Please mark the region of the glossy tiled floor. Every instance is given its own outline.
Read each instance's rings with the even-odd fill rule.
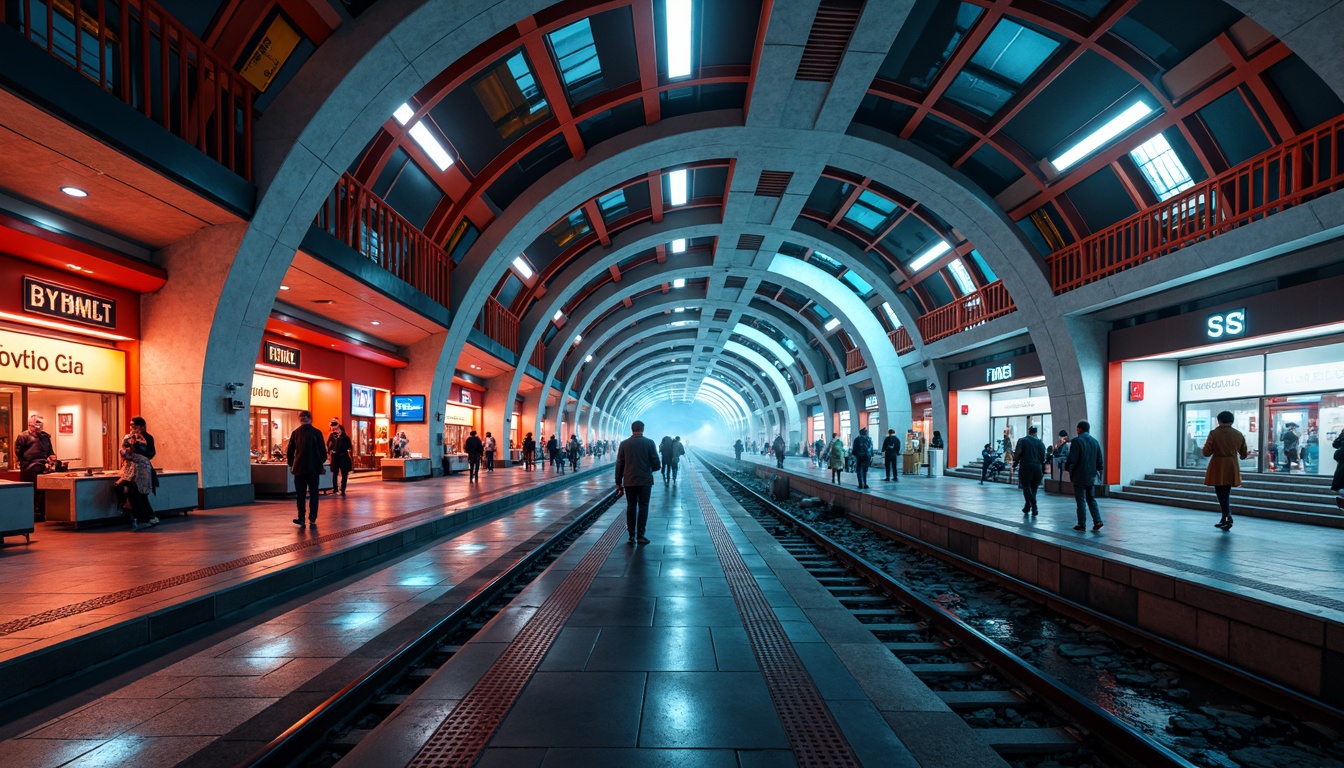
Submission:
[[[1100,532],[1073,532],[1076,517],[1073,497],[1040,493],[1038,518],[1021,516],[1022,495],[1016,487],[951,477],[902,476],[898,483],[884,483],[881,467],[869,471],[870,494],[893,497],[938,511],[1004,527],[1020,534],[1155,570],[1338,621],[1344,621],[1344,530],[1239,516],[1232,530],[1224,532],[1213,527],[1217,514],[1131,501],[1098,499],[1105,526]],[[785,469],[829,480],[829,471],[812,467],[804,458],[786,458]],[[773,460],[743,455],[743,461],[773,467]],[[845,472],[841,483],[853,489],[856,475]]]
[[[553,492],[519,509],[459,532],[441,543],[402,558],[364,577],[349,579],[313,599],[300,599],[271,611],[241,633],[223,633],[101,687],[108,692],[67,711],[43,713],[5,729],[14,737],[0,745],[7,766],[234,765],[479,588],[478,586],[522,555],[515,548],[560,523],[577,508],[610,489],[607,471],[583,483]],[[343,514],[337,508],[321,512],[328,528],[378,514],[380,498],[402,493],[407,501],[381,500],[399,510],[399,504],[425,504],[436,493],[460,489],[442,482],[389,489],[378,484],[352,490],[344,503],[352,508]],[[286,519],[256,518],[253,529],[267,529],[255,547],[272,543],[272,537],[296,536]],[[485,475],[481,487],[486,491],[505,479],[535,482],[520,472]],[[186,527],[200,520],[185,521],[178,532],[169,528],[159,538],[198,536]],[[278,510],[268,510],[268,518],[280,518]]]

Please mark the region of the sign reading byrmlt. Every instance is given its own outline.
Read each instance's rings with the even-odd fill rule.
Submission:
[[[301,365],[300,350],[296,348],[281,345],[271,341],[266,341],[264,351],[266,364],[295,369],[300,369]]]
[[[80,291],[56,284],[25,276],[23,284],[24,295],[23,304],[25,311],[91,326],[109,329],[116,329],[116,304],[115,300]]]

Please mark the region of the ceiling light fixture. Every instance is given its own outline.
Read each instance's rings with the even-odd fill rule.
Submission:
[[[839,326],[840,322],[838,318],[833,317],[825,323],[824,328],[827,332],[833,330]]]
[[[381,325],[380,321],[371,321],[371,325],[376,326],[377,326]]]
[[[581,335],[577,335],[574,340],[573,345],[576,346],[582,341],[582,337]]]
[[[585,361],[586,362],[591,362],[593,358],[591,354],[590,354],[586,356]]]
[[[535,275],[534,271],[521,254],[514,259],[512,263],[515,270],[524,281],[530,280]]]
[[[67,268],[71,270],[78,271],[82,268],[78,265],[74,264],[67,264]]]
[[[946,241],[940,240],[928,248],[909,263],[908,267],[908,271],[913,274],[918,272],[951,250],[951,246]]]
[[[1063,171],[1096,151],[1109,142],[1123,133],[1153,112],[1153,108],[1140,100],[1115,117],[1106,122],[1050,162],[1057,171]]]
[[[688,197],[688,171],[685,169],[679,169],[669,173],[670,195],[670,201],[672,206],[678,206],[686,204]]]
[[[441,171],[445,170],[453,164],[453,160],[446,150],[430,131],[422,119],[417,121],[409,128],[409,134]],[[403,127],[413,117],[414,111],[408,104],[404,103],[394,112],[394,117]]]
[[[672,240],[672,253],[677,254],[685,252],[687,246],[687,242],[685,238],[680,238]]]
[[[686,278],[675,278],[672,284],[672,288],[684,288],[686,284]]]
[[[673,79],[691,75],[692,25],[692,7],[691,0],[667,0],[665,10],[665,24],[667,40],[668,62],[668,76]]]
[[[564,316],[562,310],[557,310],[554,314],[552,320],[557,323],[561,321]]]
[[[287,291],[291,289],[288,285],[284,285],[282,284],[279,289],[282,291]]]
[[[88,196],[88,192],[80,188],[72,186],[63,186],[59,189],[66,195],[77,198],[84,198]]]

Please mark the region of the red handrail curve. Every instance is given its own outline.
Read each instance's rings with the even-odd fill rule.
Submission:
[[[908,330],[904,326],[888,333],[888,337],[893,347],[898,354],[905,354],[914,350],[914,345]]]
[[[487,302],[480,315],[475,326],[490,338],[517,354],[519,345],[519,319],[500,303],[492,297],[487,297]]]
[[[995,281],[974,292],[961,297],[916,319],[916,324],[923,340],[926,344],[958,333],[1015,311],[1016,307],[1001,281]]]
[[[853,373],[867,367],[867,362],[864,360],[861,349],[855,348],[846,351],[846,373]]]

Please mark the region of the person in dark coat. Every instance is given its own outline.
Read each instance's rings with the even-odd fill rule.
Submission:
[[[578,471],[581,458],[583,454],[582,444],[576,434],[572,434],[570,439],[567,444],[566,449],[572,471]]]
[[[353,468],[353,462],[352,458],[353,446],[352,440],[337,420],[333,419],[330,423],[331,431],[327,439],[326,447],[330,457],[330,464],[333,474],[333,481],[332,493],[345,496],[349,475]]]
[[[21,481],[36,484],[37,475],[52,471],[57,461],[50,434],[43,431],[44,419],[39,413],[33,413],[29,415],[28,430],[16,436],[13,444]],[[44,492],[34,488],[34,519],[39,522],[45,520],[45,499]]]
[[[1102,450],[1098,441],[1090,435],[1090,424],[1086,421],[1079,421],[1076,427],[1077,435],[1070,443],[1069,453],[1065,463],[1065,470],[1069,472],[1075,495],[1077,520],[1074,530],[1085,530],[1085,503],[1093,521],[1092,530],[1096,531],[1102,529],[1103,525],[1095,495],[1095,485],[1101,478],[1101,472],[1104,468]]]
[[[1245,459],[1249,454],[1244,435],[1233,427],[1235,416],[1231,411],[1222,411],[1217,416],[1218,426],[1210,432],[1201,450],[1202,455],[1209,458],[1204,481],[1204,485],[1214,487],[1222,515],[1217,527],[1227,531],[1233,526],[1233,520],[1230,511],[1230,492],[1232,487],[1241,485],[1240,459]]]
[[[866,428],[861,428],[858,435],[853,439],[851,447],[851,454],[855,459],[855,469],[858,489],[868,489],[867,476],[871,462],[873,443]]]
[[[619,494],[624,493],[627,498],[627,509],[626,518],[630,544],[648,544],[649,540],[645,535],[654,473],[661,468],[656,445],[643,435],[644,422],[636,420],[631,425],[632,436],[621,442],[617,451],[615,465],[615,482]]]
[[[894,429],[889,429],[887,435],[882,444],[881,449],[884,458],[885,480],[899,482],[899,458],[902,446],[901,441]]]
[[[1333,457],[1336,463],[1332,480],[1331,489],[1337,493],[1335,501],[1337,507],[1344,511],[1344,431],[1340,432],[1331,445],[1335,450]]]
[[[149,454],[154,450],[142,429],[133,418],[130,432],[124,436],[119,454],[122,460],[121,474],[116,487],[124,497],[132,518],[132,528],[137,531],[143,522],[151,526],[158,525],[160,521],[154,514],[148,498],[154,491],[154,474]],[[136,417],[142,424],[144,420]]]
[[[522,451],[525,470],[530,471],[535,470],[535,463],[536,441],[533,436],[533,433],[527,432],[522,443]]]
[[[564,469],[561,453],[560,442],[555,434],[546,443],[547,454],[551,468],[559,472],[563,473]]]
[[[315,529],[318,513],[318,504],[320,480],[325,471],[324,465],[327,460],[326,443],[320,431],[312,425],[312,414],[308,411],[301,411],[299,415],[300,426],[292,432],[287,446],[286,459],[294,478],[298,516],[292,522],[301,528],[305,527],[304,518],[305,496],[308,500],[308,526]]]
[[[772,444],[771,449],[775,456],[778,468],[783,469],[785,455],[787,448],[785,441],[782,435],[777,435]]]
[[[685,455],[685,448],[681,441],[680,436],[673,437],[672,468],[672,481],[676,482],[678,478],[678,474],[681,457]]]
[[[1019,440],[1014,451],[1014,462],[1018,470],[1019,485],[1023,493],[1024,501],[1023,514],[1038,515],[1037,492],[1043,480],[1046,457],[1046,447],[1043,441],[1037,436],[1038,428],[1030,425],[1027,435]]]
[[[469,482],[475,482],[479,480],[479,474],[485,445],[475,430],[471,430],[469,437],[464,442],[464,450],[468,457],[469,471]]]
[[[741,457],[744,449],[741,439],[739,439],[734,442],[735,459],[740,462]]]
[[[1299,453],[1300,441],[1297,424],[1289,423],[1280,436],[1279,442],[1284,456],[1285,470],[1291,472],[1295,463],[1301,469]]]
[[[674,453],[671,436],[665,435],[659,440],[658,449],[660,460],[662,478],[665,484],[669,483],[671,479],[671,469]]]

